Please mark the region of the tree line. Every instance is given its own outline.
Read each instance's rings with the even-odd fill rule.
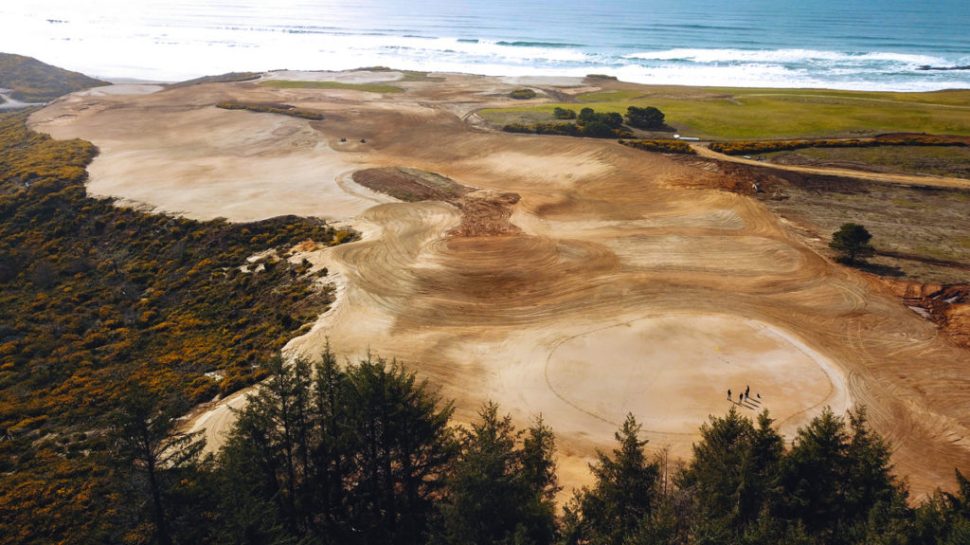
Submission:
[[[733,410],[704,424],[690,460],[675,465],[663,454],[650,454],[636,419],[630,414],[617,431],[614,449],[598,453],[590,468],[592,480],[558,510],[555,434],[540,416],[520,430],[494,403],[485,404],[472,424],[458,427],[451,422],[453,408],[402,365],[371,356],[342,366],[328,346],[318,362],[272,360],[267,366],[268,377],[241,412],[223,447],[215,456],[203,456],[201,438],[176,431],[179,403],[158,402],[144,388],[132,387],[111,425],[113,471],[120,486],[116,534],[99,536],[104,543],[350,544],[509,545],[786,544],[825,545],[858,544],[965,544],[970,536],[970,481],[956,471],[957,492],[938,491],[917,506],[911,505],[905,484],[893,475],[888,442],[870,429],[863,407],[843,417],[826,410],[800,429],[788,449],[766,410],[753,420]]]

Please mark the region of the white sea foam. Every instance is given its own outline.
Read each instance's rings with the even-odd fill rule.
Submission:
[[[28,2],[0,2],[0,50],[34,56],[47,62],[100,77],[172,81],[231,71],[262,71],[285,68],[300,70],[337,70],[379,65],[403,69],[460,72],[508,76],[581,76],[597,72],[640,83],[777,87],[825,87],[851,89],[914,91],[970,86],[970,71],[920,71],[923,65],[939,67],[970,64],[970,56],[888,51],[854,52],[803,48],[752,49],[703,47],[635,50],[628,46],[583,46],[584,37],[565,35],[555,38],[467,39],[488,33],[467,23],[459,27],[466,39],[447,34],[443,19],[430,23],[420,18],[392,24],[354,12],[318,6],[305,0],[281,0],[270,5],[253,0],[211,0],[203,5],[174,4],[166,0],[94,0],[94,7],[71,0],[36,0]],[[505,20],[475,19],[480,22],[501,26],[511,23]],[[415,28],[414,36],[401,28]]]
[[[660,51],[641,52],[624,55],[625,59],[648,60],[681,60],[702,63],[726,63],[737,62],[760,63],[808,63],[822,61],[857,64],[879,61],[908,65],[945,65],[948,61],[940,57],[925,55],[883,52],[858,53],[805,49],[747,50],[743,49],[672,49]]]

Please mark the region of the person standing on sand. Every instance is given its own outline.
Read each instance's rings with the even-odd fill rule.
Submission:
[[[744,394],[743,393],[739,393],[739,404],[743,403],[744,398]]]
[[[730,401],[732,399],[732,395],[731,389],[728,389],[727,392],[727,396]]]
[[[749,397],[750,386],[746,385],[744,396],[745,398]]]

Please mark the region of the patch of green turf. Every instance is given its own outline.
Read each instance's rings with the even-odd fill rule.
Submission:
[[[545,122],[553,119],[552,111],[556,107],[578,110],[584,107],[592,107],[598,112],[625,112],[629,106],[656,106],[666,114],[667,123],[688,135],[716,139],[744,139],[854,136],[893,132],[923,132],[937,134],[970,135],[970,91],[946,91],[927,93],[902,93],[839,91],[800,89],[748,89],[669,87],[643,87],[594,92],[578,95],[575,103],[555,103],[484,110],[478,113],[486,120],[496,124]]]
[[[402,71],[403,77],[397,81],[406,82],[440,82],[445,81],[445,78],[441,76],[430,76],[430,72],[410,71]]]
[[[282,80],[267,80],[259,84],[267,87],[287,89],[295,88],[304,89],[340,89],[353,90],[377,93],[399,93],[404,91],[401,87],[385,84],[378,83],[360,84],[348,83],[333,81],[304,81]]]

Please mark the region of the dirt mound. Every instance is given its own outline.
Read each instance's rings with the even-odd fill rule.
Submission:
[[[510,222],[513,206],[521,199],[517,193],[482,190],[460,184],[446,177],[435,173],[403,167],[363,169],[352,174],[354,181],[368,188],[407,202],[440,201],[454,205],[463,212],[460,225],[448,233],[453,236],[464,237],[499,236],[518,234],[522,231]]]
[[[879,278],[895,295],[899,297],[909,306],[938,325],[942,330],[956,345],[970,348],[970,284],[949,285],[948,286]]]
[[[519,201],[520,197],[517,193],[501,193],[490,191],[477,191],[463,197],[455,203],[462,210],[462,217],[461,224],[455,229],[450,232],[451,235],[465,237],[498,236],[517,234],[522,231],[510,222],[513,205]]]
[[[434,201],[452,202],[477,189],[462,185],[446,177],[435,173],[403,167],[367,168],[353,173],[353,180],[359,184],[375,191],[381,192],[406,202]]]

